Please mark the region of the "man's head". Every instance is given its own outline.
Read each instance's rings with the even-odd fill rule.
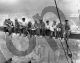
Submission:
[[[32,24],[31,20],[30,22],[29,20],[28,24]]]
[[[49,20],[48,21],[47,19],[46,24],[49,25]]]
[[[5,19],[6,22],[8,19]]]
[[[7,19],[10,20],[10,18]]]
[[[68,20],[65,20],[65,22],[68,22]]]
[[[15,21],[19,21],[18,20],[16,17]]]
[[[56,21],[54,19],[53,24],[56,25]]]
[[[22,18],[22,21],[25,22],[25,18]]]
[[[68,20],[65,20],[65,23],[68,23]]]
[[[41,24],[43,21],[42,19],[39,20]]]

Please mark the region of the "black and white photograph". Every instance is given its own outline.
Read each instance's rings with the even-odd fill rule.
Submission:
[[[0,63],[80,63],[80,0],[0,0]]]

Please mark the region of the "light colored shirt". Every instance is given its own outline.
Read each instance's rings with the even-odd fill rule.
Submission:
[[[27,26],[27,22],[20,22],[19,21],[20,25],[25,26]]]
[[[56,30],[56,25],[52,26],[50,26],[50,30],[53,31],[54,31],[55,28]]]
[[[50,25],[45,24],[45,27],[48,29],[50,29]]]
[[[54,31],[53,27],[51,26],[50,25],[50,30],[53,31]]]
[[[48,25],[45,27],[48,29],[50,29],[50,26]]]

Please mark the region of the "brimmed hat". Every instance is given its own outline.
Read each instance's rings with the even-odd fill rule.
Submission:
[[[64,20],[67,22],[69,20]]]
[[[48,23],[50,21],[48,20],[45,22]]]
[[[22,18],[22,20],[25,20],[25,18]]]
[[[6,19],[9,20],[10,20],[10,18]]]

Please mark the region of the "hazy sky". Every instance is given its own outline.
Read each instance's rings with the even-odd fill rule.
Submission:
[[[41,10],[42,9],[46,6],[53,4],[52,1],[46,0],[3,0],[5,1],[1,0],[0,0],[1,4],[0,2],[0,13],[8,13],[12,14],[15,13],[19,14],[19,13],[23,14],[26,13],[24,14],[29,15],[32,14],[30,15],[35,14],[35,12],[40,12]],[[12,1],[13,1],[13,2],[12,3]]]
[[[0,13],[4,13],[15,14],[15,13],[20,14],[18,13],[24,14],[25,13],[27,15],[32,15],[36,13],[37,12],[41,12],[42,9],[47,6],[54,5],[54,0],[0,0]],[[79,0],[56,0],[59,8],[66,14],[75,13],[77,13],[77,11],[80,7],[79,2]]]

